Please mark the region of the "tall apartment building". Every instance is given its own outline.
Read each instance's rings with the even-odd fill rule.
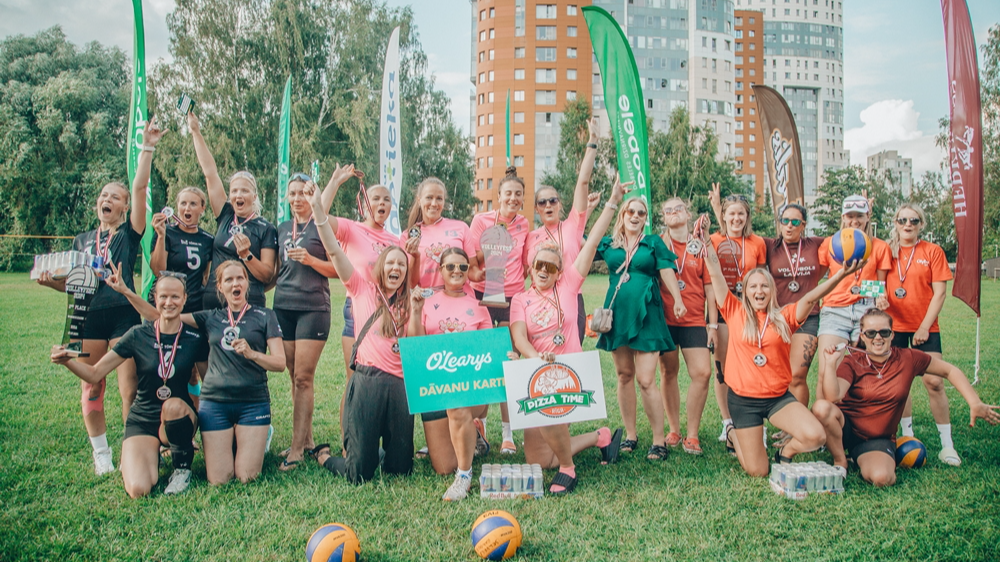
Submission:
[[[476,86],[472,130],[475,141],[475,173],[474,192],[479,200],[477,211],[493,210],[496,200],[496,190],[505,174],[506,165],[505,114],[507,93],[509,89],[511,104],[512,163],[526,183],[525,208],[521,213],[533,220],[534,192],[546,170],[554,170],[558,151],[561,119],[566,102],[591,96],[592,47],[580,7],[586,0],[470,0],[474,24],[472,81]]]
[[[750,178],[759,204],[764,202],[764,194],[768,187],[764,154],[766,133],[762,131],[755,98],[752,88],[753,84],[764,84],[764,17],[760,11],[735,10],[736,76],[736,143],[735,156],[737,171]]]
[[[900,190],[904,196],[909,197],[912,191],[913,183],[913,176],[912,159],[900,157],[897,150],[884,150],[867,157],[867,170],[870,175],[883,175],[886,179],[886,187]]]

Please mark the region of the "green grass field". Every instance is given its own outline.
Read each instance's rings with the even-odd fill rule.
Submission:
[[[875,490],[850,473],[843,496],[790,501],[773,494],[764,480],[748,478],[715,438],[719,433],[718,411],[711,396],[700,437],[706,454],[694,458],[677,449],[665,463],[648,462],[642,454],[625,455],[619,464],[602,468],[596,449],[577,455],[580,486],[571,497],[538,501],[487,501],[474,497],[454,505],[439,500],[451,478],[434,475],[427,460],[418,460],[411,478],[377,478],[363,487],[350,486],[309,460],[288,474],[277,471],[278,457],[269,452],[258,482],[211,487],[205,482],[203,457],[196,456],[193,488],[180,497],[163,497],[167,470],[152,497],[134,501],[125,496],[119,473],[99,478],[93,474],[90,448],[80,416],[78,379],[47,361],[48,348],[61,337],[65,297],[29,282],[26,274],[0,274],[0,560],[301,560],[309,533],[323,523],[337,521],[353,526],[360,538],[365,561],[475,560],[469,536],[472,521],[485,509],[504,508],[519,518],[525,541],[517,560],[1000,560],[1000,427],[968,428],[968,406],[950,387],[956,447],[964,459],[961,468],[946,467],[935,459],[940,446],[921,383],[915,383],[915,430],[933,455],[924,469],[901,472],[896,487]],[[336,441],[343,368],[339,342],[330,341],[318,368],[315,425],[316,440]],[[1000,286],[985,281],[980,395],[989,403],[1000,403],[1000,318],[996,315]],[[942,316],[946,357],[971,375],[974,357],[975,317],[962,303],[949,297]],[[291,443],[291,410],[288,375],[271,375],[275,434],[273,452]],[[117,384],[110,382],[108,391],[109,431],[117,466],[122,430]],[[601,354],[611,427],[620,424],[611,355]],[[592,277],[585,286],[588,310],[597,305],[607,288],[607,277]],[[489,439],[500,442],[499,412],[492,411]],[[640,438],[643,449],[650,443],[650,428],[640,412]],[[343,301],[343,287],[333,282],[335,308]],[[339,334],[343,320],[335,313],[333,333]],[[577,432],[600,427],[596,422],[577,426]],[[418,420],[416,446],[424,444]],[[496,452],[485,460],[503,462]]]

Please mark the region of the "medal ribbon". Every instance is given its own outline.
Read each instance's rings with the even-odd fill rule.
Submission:
[[[113,234],[112,230],[108,229],[107,242],[102,251],[101,244],[101,230],[99,226],[95,234],[95,250],[97,255],[104,258],[105,263],[110,263],[110,245]]]
[[[558,240],[552,234],[544,224],[543,229],[549,240],[557,244],[561,255],[563,248],[563,235],[561,229],[561,220],[557,225],[556,229],[558,234]]]
[[[770,317],[768,313],[765,319],[763,326],[758,333],[758,347],[762,354],[762,340],[767,328],[770,321]]]
[[[163,386],[167,386],[167,381],[170,376],[170,371],[176,359],[179,340],[183,329],[183,325],[179,326],[172,348],[169,361],[165,361],[164,356],[162,343],[160,341],[160,320],[154,321],[154,327],[159,357],[159,362],[160,372],[158,373],[163,382]]]
[[[249,310],[250,306],[249,302],[246,302],[240,312],[238,317],[234,320],[231,308],[227,306],[228,322],[229,320],[230,327],[235,328],[242,319],[246,312]]]
[[[913,260],[915,253],[916,248],[919,243],[919,240],[913,247],[909,256],[905,270],[900,271],[900,263],[902,260],[901,258],[896,260],[897,275],[899,279],[901,284],[904,282],[909,270]]]
[[[686,244],[692,240],[692,236],[688,235],[687,241],[684,249],[681,253],[683,254],[680,263],[677,268],[677,277],[679,278],[683,272],[686,261],[686,257],[688,253],[687,251]]]
[[[293,216],[291,234],[291,238],[293,245],[299,239],[300,235],[297,228],[297,221]],[[310,217],[303,227],[301,235],[304,235],[306,229],[308,228],[309,224],[313,222],[314,217],[310,213]]]
[[[557,315],[557,329],[561,331],[564,321],[564,315],[559,302],[558,292],[554,285],[552,289],[554,300],[550,299],[544,295],[534,286],[533,289],[539,297],[543,299],[547,303],[551,305],[555,308]]]
[[[231,236],[223,246],[228,246],[232,242],[235,237],[235,233],[231,232],[235,227],[244,228],[244,225],[253,220],[258,216],[255,210],[250,216],[241,223],[238,216],[234,215],[231,226],[230,227]]]
[[[381,289],[377,288],[378,295],[380,300],[386,307],[397,341],[401,330],[393,312],[392,303],[395,303],[396,299],[396,295],[394,295],[392,301],[386,298]]]
[[[634,255],[637,251],[638,246],[643,238],[644,238],[644,234],[640,234],[631,248],[626,249],[626,257],[623,263],[616,271],[616,273],[627,273],[631,261]]]
[[[794,264],[792,258],[789,253],[787,244],[783,239],[782,244],[786,257],[788,260],[792,273],[792,282],[796,281],[798,265],[798,260],[801,255],[801,249],[802,241],[801,236],[798,242],[797,250],[795,256],[795,260]]]
[[[353,173],[356,178],[357,176],[359,183],[359,191],[356,197],[356,202],[359,215],[363,221],[366,216],[371,217],[374,223],[374,215],[363,179],[365,177],[364,173],[359,170],[355,170]],[[365,212],[367,209],[367,215]]]
[[[739,280],[742,281],[744,275],[745,265],[745,245],[746,237],[741,237],[741,255],[739,261],[734,260],[734,264],[736,267]],[[735,244],[727,233],[725,235],[727,241],[735,248]]]

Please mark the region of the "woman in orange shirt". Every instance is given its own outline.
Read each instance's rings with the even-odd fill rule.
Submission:
[[[926,352],[934,359],[942,360],[942,347],[938,317],[946,298],[947,282],[953,278],[944,251],[937,245],[919,238],[926,221],[925,212],[917,204],[903,203],[895,213],[894,226],[889,242],[892,266],[887,279],[888,312],[894,321],[895,329],[892,347],[911,348]],[[949,405],[941,376],[926,374],[921,378],[929,395],[930,407],[940,434],[942,449],[938,455],[941,462],[953,466],[960,466],[961,460],[952,442]],[[912,421],[912,398],[908,397],[901,422],[903,436],[913,436]]]
[[[743,289],[743,280],[746,273],[766,263],[766,245],[764,239],[752,233],[751,214],[752,208],[748,199],[742,195],[730,195],[721,201],[720,183],[713,183],[710,200],[717,219],[721,225],[720,232],[713,234],[710,239],[719,259],[720,267],[728,290],[740,299]],[[717,375],[715,383],[715,394],[722,418],[723,430],[718,440],[726,441],[727,430],[733,425],[728,406],[728,389],[724,381],[724,375],[727,357],[729,331],[724,319],[720,317],[717,326],[709,323],[709,328],[716,328],[718,344],[715,348]]]
[[[727,448],[734,450],[744,470],[752,476],[767,477],[770,467],[763,439],[765,417],[777,428],[785,431],[792,438],[775,453],[775,462],[790,462],[796,454],[816,450],[826,441],[825,431],[814,415],[789,392],[792,375],[790,360],[792,334],[808,317],[814,305],[862,264],[853,263],[832,275],[829,280],[804,295],[798,302],[778,308],[775,281],[766,268],[754,268],[742,278],[743,293],[738,299],[727,288],[719,257],[713,246],[709,247],[705,262],[711,276],[714,295],[720,312],[733,332],[733,337],[729,339],[727,353],[732,359],[725,373],[725,381],[728,386],[728,403],[734,426],[727,429]]]

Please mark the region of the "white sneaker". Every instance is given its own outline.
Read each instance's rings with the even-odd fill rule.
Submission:
[[[726,423],[727,424],[723,424],[723,429],[718,439],[719,442],[726,442],[727,440],[727,433],[732,424]]]
[[[187,490],[190,484],[192,471],[188,469],[175,469],[171,476],[167,487],[164,492],[165,495],[174,495],[179,494]]]
[[[466,498],[471,486],[471,477],[456,474],[454,481],[445,492],[442,498],[445,501],[458,501]]]
[[[265,446],[265,453],[271,450],[270,448],[274,431],[273,425],[269,425],[267,438]]]
[[[961,460],[956,450],[952,447],[942,448],[938,456],[938,457],[941,462],[948,465],[957,467],[961,465]]]
[[[104,451],[93,451],[93,456],[96,476],[97,474],[99,476],[116,471],[112,459],[112,452],[110,448]]]

